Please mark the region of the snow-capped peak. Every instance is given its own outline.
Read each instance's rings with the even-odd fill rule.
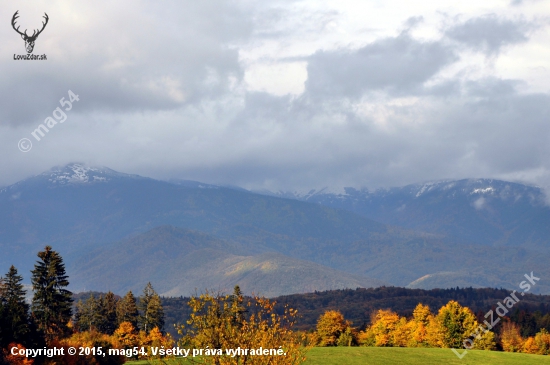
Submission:
[[[72,163],[64,166],[59,166],[41,174],[40,176],[46,177],[50,183],[58,185],[81,183],[105,182],[109,181],[114,177],[122,175],[129,176],[131,175],[122,174],[105,167],[99,167],[91,166],[81,163]]]
[[[284,191],[280,190],[276,192],[272,192],[267,190],[254,190],[252,191],[261,194],[274,196],[293,199],[302,200],[306,201],[314,196],[322,195],[326,195],[343,196],[347,195],[346,188],[334,187],[325,187],[317,189],[301,189],[303,190],[296,189],[292,191]]]

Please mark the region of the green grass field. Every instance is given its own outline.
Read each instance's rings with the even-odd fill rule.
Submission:
[[[469,351],[461,360],[449,349],[394,348],[368,347],[336,347],[334,348],[313,348],[308,354],[306,364],[325,365],[385,365],[396,364],[421,365],[513,365],[550,364],[550,356],[498,352],[492,351]],[[126,363],[134,365],[149,364],[146,360]],[[172,365],[190,363],[181,360],[172,362]]]

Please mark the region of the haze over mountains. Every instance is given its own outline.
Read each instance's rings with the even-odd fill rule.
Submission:
[[[321,204],[325,206],[351,211],[380,222],[416,230],[441,234],[466,242],[484,245],[499,246],[513,246],[545,249],[549,248],[550,238],[550,211],[544,192],[538,188],[515,183],[490,179],[465,179],[454,181],[441,181],[373,191],[345,188],[337,192],[326,191],[329,189],[312,190],[306,193],[276,192],[277,193],[263,192],[265,194]]]
[[[372,192],[346,189],[346,194],[312,194],[308,196],[267,196],[248,191],[192,182],[165,182],[81,164],[69,164],[25,180],[0,190],[0,267],[4,272],[13,263],[27,279],[38,250],[50,243],[65,259],[73,290],[138,290],[151,280],[160,293],[168,295],[188,295],[195,289],[227,289],[238,283],[249,292],[258,292],[270,296],[306,291],[386,284],[424,288],[467,286],[516,288],[524,273],[534,271],[541,279],[534,292],[550,293],[548,260],[550,256],[550,208],[544,204],[544,194],[538,188],[492,180],[466,180],[404,187]]]

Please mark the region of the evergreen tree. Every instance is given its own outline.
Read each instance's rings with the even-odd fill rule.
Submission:
[[[100,329],[99,327],[100,332],[110,335],[112,335],[117,328],[118,324],[117,319],[117,303],[118,301],[113,293],[110,291],[103,297],[101,297],[100,301],[101,313],[103,318],[102,319]]]
[[[99,300],[95,298],[92,293],[85,301],[79,300],[76,306],[76,310],[75,321],[80,331],[85,331],[98,330],[101,325],[103,320],[101,310],[101,296]]]
[[[161,303],[161,299],[159,295],[155,293],[151,298],[148,305],[147,310],[147,315],[146,315],[148,322],[147,321],[148,326],[147,327],[150,333],[151,329],[158,328],[162,333],[164,329],[164,311]]]
[[[4,294],[5,290],[4,289],[4,279],[0,277],[0,349],[5,348],[7,340],[7,323],[5,320],[5,315]],[[2,354],[0,350],[0,360],[2,359]],[[0,365],[4,363],[1,360]]]
[[[35,268],[32,272],[32,282],[34,294],[31,307],[32,314],[37,324],[38,328],[44,335],[48,343],[56,337],[63,337],[69,333],[68,324],[72,315],[72,293],[65,289],[69,284],[63,261],[60,255],[49,246],[46,246],[44,251],[38,252],[39,261],[35,264]]]
[[[151,283],[149,282],[144,289],[143,295],[140,299],[139,308],[141,313],[139,320],[140,328],[148,334],[153,328],[158,327],[162,332],[164,325],[164,313],[160,298],[153,288]]]
[[[73,319],[75,324],[78,331],[85,331],[85,309],[84,302],[80,299],[79,299],[75,306],[74,318]]]
[[[241,324],[243,321],[244,317],[244,313],[246,313],[246,308],[242,305],[243,299],[243,295],[239,285],[234,286],[234,291],[232,295],[232,306],[231,306],[234,313],[234,322],[237,324]]]
[[[149,326],[149,320],[148,316],[149,314],[148,309],[149,303],[154,294],[156,294],[150,282],[149,281],[143,291],[143,296],[139,300],[139,305],[138,309],[140,310],[139,323],[139,328],[143,330],[147,333],[152,329]]]
[[[17,269],[12,264],[2,284],[0,298],[3,309],[2,318],[4,335],[2,340],[8,343],[13,342],[26,344],[30,334],[29,317],[29,306],[25,300],[25,291],[22,284],[22,276],[18,275]]]
[[[135,297],[130,290],[118,303],[116,311],[118,324],[125,322],[129,322],[136,329],[139,315]]]

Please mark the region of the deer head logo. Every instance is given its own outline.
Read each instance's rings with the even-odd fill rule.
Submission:
[[[39,34],[43,31],[47,24],[49,19],[48,15],[45,12],[45,22],[42,22],[43,25],[41,30],[34,30],[31,36],[27,35],[27,30],[23,33],[19,31],[19,25],[16,29],[16,20],[19,16],[17,10],[12,18],[12,26],[15,31],[20,34],[22,38],[25,42],[25,45],[27,53],[32,53],[36,40]]]

